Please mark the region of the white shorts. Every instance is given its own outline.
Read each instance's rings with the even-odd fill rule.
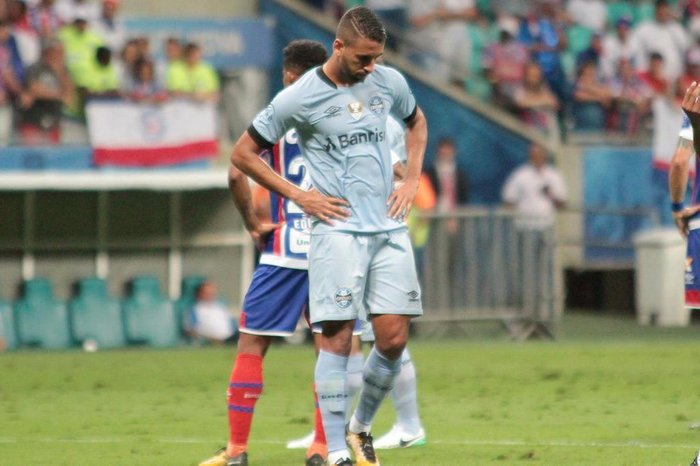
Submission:
[[[406,228],[394,231],[370,234],[338,233],[312,234],[309,256],[309,293],[310,319],[312,323],[356,319],[364,306],[369,318],[376,314],[422,315],[421,294],[416,272],[412,247]]]

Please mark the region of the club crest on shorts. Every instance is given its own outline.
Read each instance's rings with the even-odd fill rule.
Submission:
[[[351,290],[347,288],[341,288],[336,291],[335,296],[335,300],[336,306],[342,309],[346,309],[352,304],[353,298]]]
[[[348,109],[350,113],[351,116],[356,120],[357,120],[362,116],[363,110],[363,105],[361,102],[357,101],[356,102],[352,102],[348,105]]]

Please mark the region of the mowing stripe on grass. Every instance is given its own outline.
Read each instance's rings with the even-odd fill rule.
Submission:
[[[627,442],[576,442],[557,440],[548,441],[530,442],[522,440],[438,440],[430,438],[429,444],[460,446],[506,446],[539,447],[608,448],[670,449],[698,449],[700,444],[691,445],[677,444],[660,444],[631,441]],[[39,443],[107,444],[120,443],[131,443],[141,439],[132,437],[118,438],[114,437],[106,438],[36,438],[0,437],[0,444]],[[215,443],[210,439],[188,438],[153,438],[148,440],[159,443],[178,444],[208,444]],[[253,443],[277,445],[287,444],[285,441],[269,439],[255,439]]]

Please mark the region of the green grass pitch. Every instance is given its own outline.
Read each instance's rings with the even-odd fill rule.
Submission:
[[[700,347],[697,327],[678,330],[639,329],[629,321],[577,318],[565,324],[559,341],[516,344],[500,338],[472,337],[413,341],[411,345],[419,376],[419,398],[429,443],[423,448],[379,452],[383,465],[654,465],[687,465],[700,444],[700,432],[688,427],[700,418]],[[226,442],[225,395],[233,353],[232,348],[186,348],[161,351],[138,349],[89,353],[28,351],[0,354],[0,466],[27,465],[195,465]],[[285,450],[285,441],[309,433],[313,420],[311,385],[313,365],[311,348],[279,345],[272,347],[265,364],[265,393],[257,405],[249,451],[252,466],[303,465],[303,450]],[[389,401],[382,407],[375,425],[375,435],[383,433],[393,420]]]

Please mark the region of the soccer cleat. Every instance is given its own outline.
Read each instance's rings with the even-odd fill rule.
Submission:
[[[380,463],[375,453],[371,434],[363,432],[359,433],[350,432],[346,427],[346,442],[348,446],[353,452],[357,466],[379,466]]]
[[[425,445],[427,443],[425,431],[422,427],[416,435],[411,435],[404,432],[398,425],[394,425],[391,430],[382,436],[374,442],[374,449],[390,449],[416,447]]]
[[[315,432],[313,431],[304,437],[298,439],[292,440],[287,443],[287,449],[308,449],[314,441],[315,436]]]
[[[325,458],[321,455],[317,453],[316,453],[311,456],[305,459],[305,466],[326,466],[327,462]]]
[[[690,466],[699,466],[700,464],[700,451],[698,451],[698,452],[691,463],[690,462]]]
[[[233,457],[227,456],[225,448],[219,449],[214,456],[200,463],[199,462],[199,466],[248,466],[247,453],[245,452],[242,453]]]
[[[349,458],[342,458],[338,460],[331,466],[353,466],[352,460]]]

